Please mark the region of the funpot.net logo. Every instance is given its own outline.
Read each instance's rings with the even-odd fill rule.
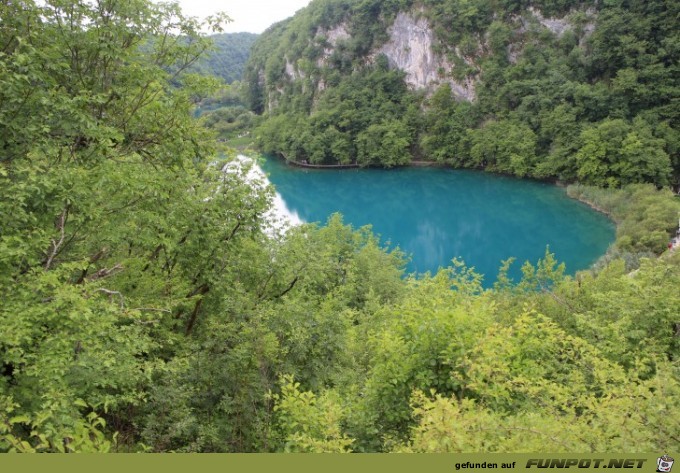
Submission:
[[[657,472],[666,473],[670,473],[674,462],[674,459],[667,454],[657,458]]]

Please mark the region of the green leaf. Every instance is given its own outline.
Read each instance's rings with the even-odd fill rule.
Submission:
[[[9,419],[9,423],[12,424],[17,424],[22,423],[27,424],[31,422],[30,417],[29,417],[25,415],[18,415],[20,416],[15,416]]]

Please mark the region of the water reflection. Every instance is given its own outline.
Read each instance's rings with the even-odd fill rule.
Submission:
[[[566,263],[568,272],[586,268],[602,255],[614,238],[614,225],[602,215],[567,197],[564,190],[551,185],[470,171],[418,168],[388,170],[301,170],[274,159],[267,159],[262,166],[282,198],[284,212],[306,222],[325,222],[333,212],[343,213],[346,222],[355,226],[372,225],[374,232],[413,256],[407,270],[419,272],[435,271],[441,266],[448,266],[453,258],[460,258],[485,276],[486,286],[492,284],[502,261],[514,256],[518,261],[510,272],[517,280],[521,274],[520,265],[527,260],[533,263],[543,257],[547,244],[558,259]]]
[[[447,256],[445,249],[450,248],[450,237],[443,228],[439,227],[430,221],[422,221],[417,226],[417,232],[414,238],[405,244],[406,247],[413,249],[413,252],[419,255],[418,259],[414,266],[414,271],[424,272],[432,268],[436,268],[447,263],[445,260]],[[422,269],[417,266],[422,265]]]
[[[277,190],[272,200],[272,207],[265,213],[265,218],[272,226],[274,230],[285,230],[291,226],[299,225],[304,223],[296,211],[290,209],[279,192]],[[235,168],[241,172],[245,172],[245,180],[254,186],[265,188],[271,184],[270,180],[257,163],[250,158],[239,154],[235,160],[230,162],[224,167],[224,171],[228,171]]]

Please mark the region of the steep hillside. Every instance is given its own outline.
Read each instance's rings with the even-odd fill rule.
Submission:
[[[415,158],[524,176],[561,179],[611,187],[641,181],[677,186],[680,173],[678,118],[678,61],[680,38],[674,19],[680,14],[680,4],[672,1],[477,0],[416,1],[406,0],[316,0],[294,17],[269,29],[256,41],[244,75],[250,109],[268,116],[258,133],[263,151],[285,154],[289,159],[313,162],[389,166],[406,164]]]
[[[220,77],[229,83],[240,80],[251,48],[258,36],[257,34],[243,32],[241,33],[224,33],[211,35],[210,38],[214,43],[214,50],[209,53],[199,61],[195,68],[197,72],[213,75]]]

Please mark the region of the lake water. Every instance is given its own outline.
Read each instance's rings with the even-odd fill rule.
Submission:
[[[267,158],[261,164],[291,215],[306,222],[325,222],[332,213],[339,212],[344,216],[344,221],[356,227],[370,225],[383,241],[399,247],[412,257],[407,272],[434,272],[457,257],[483,275],[486,288],[493,284],[502,260],[515,257],[510,274],[517,281],[521,275],[520,265],[527,260],[534,264],[543,257],[547,245],[559,261],[565,262],[568,273],[587,268],[604,253],[615,237],[615,225],[603,215],[568,197],[564,189],[553,185],[475,171],[434,168],[319,170],[295,168],[276,158]]]

